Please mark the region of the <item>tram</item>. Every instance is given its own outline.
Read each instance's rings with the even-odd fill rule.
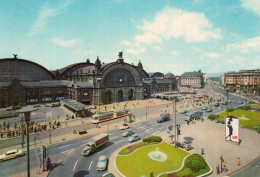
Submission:
[[[129,114],[129,110],[128,109],[124,109],[122,110],[111,112],[102,113],[93,115],[92,118],[92,123],[97,123],[106,121],[118,118],[125,116]]]

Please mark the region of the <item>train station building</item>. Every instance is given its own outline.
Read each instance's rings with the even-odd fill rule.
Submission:
[[[173,74],[168,74],[169,77],[162,77],[158,78],[158,73],[150,76],[143,68],[141,61],[136,65],[124,62],[123,53],[119,51],[118,58],[115,62],[107,63],[102,63],[98,56],[94,64],[88,59],[84,62],[72,64],[63,68],[51,71],[36,63],[28,60],[17,58],[16,54],[13,58],[8,58],[0,59],[0,107],[6,107],[18,105],[24,105],[50,102],[54,102],[66,99],[76,100],[87,105],[98,105],[131,100],[138,100],[148,98],[154,93],[165,91],[172,91],[177,89],[177,81]]]

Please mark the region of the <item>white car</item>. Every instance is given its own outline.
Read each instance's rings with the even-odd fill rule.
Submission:
[[[129,128],[128,124],[124,124],[118,128],[120,129],[118,130],[124,130]]]
[[[0,161],[8,160],[11,159],[25,155],[25,153],[21,150],[14,149],[9,151],[8,151],[4,154],[0,155]]]
[[[102,171],[106,170],[108,164],[108,160],[107,156],[103,155],[99,157],[97,165],[97,169],[98,171]]]

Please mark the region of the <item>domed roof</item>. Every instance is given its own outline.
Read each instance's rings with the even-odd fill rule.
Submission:
[[[173,73],[167,72],[169,73],[166,73],[164,77],[169,78],[175,77]]]
[[[28,60],[22,59],[18,59],[15,55],[15,58],[8,58],[0,59],[0,81],[12,81],[13,79],[17,79],[21,81],[31,81],[50,80],[54,80],[55,76],[48,70],[42,66],[38,64]]]
[[[81,74],[81,73],[85,75],[89,74],[93,74],[93,70],[94,72],[95,70],[96,69],[94,65],[90,65],[90,66],[81,67],[81,68],[75,70],[72,74],[73,75]]]

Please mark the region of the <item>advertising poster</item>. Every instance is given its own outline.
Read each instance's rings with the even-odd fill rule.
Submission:
[[[225,118],[225,140],[228,141],[239,142],[239,120],[238,118],[229,116]]]

